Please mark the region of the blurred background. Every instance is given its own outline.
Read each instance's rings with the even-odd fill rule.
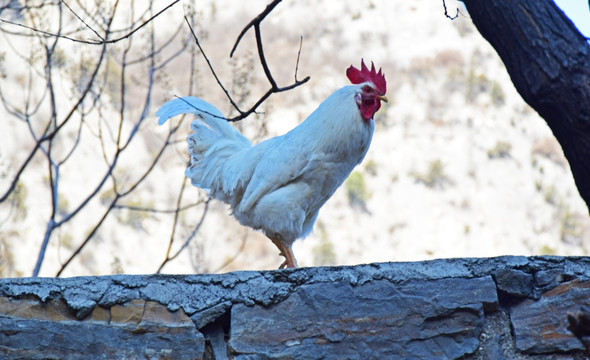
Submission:
[[[198,95],[229,116],[237,114],[212,75],[191,34],[190,24],[224,86],[243,110],[251,106],[269,87],[258,59],[252,29],[245,35],[232,58],[228,56],[242,28],[267,6],[267,1],[162,1],[120,2],[111,1],[25,2],[0,0],[0,197],[0,277],[30,276],[36,267],[40,276],[64,276],[148,273],[198,273],[277,268],[282,261],[274,245],[262,233],[245,228],[233,219],[224,203],[209,201],[206,193],[190,185],[183,175],[188,159],[185,142],[191,118],[176,118],[159,128],[154,114],[160,105],[176,96]],[[478,33],[461,3],[446,0],[450,16],[459,11],[457,19],[446,18],[442,1],[341,1],[284,1],[262,22],[262,36],[268,63],[280,87],[291,84],[296,77],[312,76],[309,82],[292,90],[272,95],[254,115],[234,124],[254,143],[286,132],[304,120],[329,94],[348,83],[344,70],[352,64],[358,67],[362,58],[382,68],[387,78],[389,101],[375,117],[376,131],[367,157],[322,209],[311,236],[293,245],[300,267],[456,257],[482,257],[502,255],[587,255],[590,250],[590,217],[576,188],[566,159],[546,123],[520,98],[494,49]],[[585,4],[586,16],[578,7],[570,11],[583,17],[576,22],[588,25],[588,2],[562,0],[565,11],[570,3]]]

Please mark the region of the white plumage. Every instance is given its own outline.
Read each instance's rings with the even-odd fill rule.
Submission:
[[[379,100],[385,100],[384,91],[375,95],[375,86],[371,81],[343,87],[330,96],[302,123],[284,135],[268,139],[254,146],[227,121],[218,109],[201,99],[194,97],[177,98],[166,103],[156,112],[161,126],[168,118],[185,113],[193,113],[197,117],[191,124],[192,133],[187,137],[188,149],[191,159],[186,175],[195,186],[208,190],[212,196],[231,205],[234,215],[243,225],[262,230],[279,248],[286,259],[286,266],[297,266],[290,247],[294,241],[309,234],[318,215],[319,210],[366,154],[374,131],[373,118],[365,119],[360,112],[368,91]]]

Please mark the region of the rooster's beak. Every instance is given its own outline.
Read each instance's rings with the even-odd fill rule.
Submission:
[[[382,100],[380,101],[388,102],[388,98],[387,97],[383,95],[384,96],[377,96],[377,99]]]

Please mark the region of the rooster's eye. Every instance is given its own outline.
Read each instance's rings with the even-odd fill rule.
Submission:
[[[368,93],[372,92],[373,90],[370,86],[366,85],[362,88],[363,92]]]

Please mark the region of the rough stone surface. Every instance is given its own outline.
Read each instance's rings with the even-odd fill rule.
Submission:
[[[509,269],[499,269],[494,275],[498,289],[505,294],[511,296],[511,297],[524,298],[530,295],[533,289],[533,276],[521,270]]]
[[[61,279],[43,278],[0,279],[0,359],[133,359],[379,359],[388,358],[411,359],[569,359],[580,360],[588,357],[582,342],[567,329],[568,319],[590,300],[590,259],[583,257],[550,257],[510,257],[467,259],[444,259],[424,262],[370,264],[348,267],[305,268],[263,272],[239,272],[217,275],[166,275],[83,277]],[[511,301],[501,301],[507,295]]]
[[[227,312],[232,306],[232,301],[228,301],[215,305],[212,307],[195,313],[191,317],[197,328],[200,329],[214,321]]]
[[[128,304],[113,306],[110,311],[99,307],[95,308],[87,319],[80,321],[67,308],[62,300],[50,300],[45,303],[31,300],[11,300],[3,296],[0,300],[0,354],[2,359],[201,359],[204,351],[205,341],[202,334],[197,332],[189,318],[180,310],[175,313],[170,313],[165,306],[155,303],[147,303],[142,300],[134,300]]]
[[[589,305],[585,305],[580,308],[580,311],[568,314],[568,328],[582,343],[587,352],[590,356],[590,298],[587,302]]]
[[[517,349],[527,353],[551,353],[556,351],[565,352],[584,349],[580,340],[574,336],[567,328],[568,323],[567,318],[568,314],[578,311],[590,298],[590,281],[582,282],[575,280],[560,285],[549,291],[543,293],[539,300],[527,300],[511,308],[511,318],[514,330]]]
[[[232,308],[230,344],[233,353],[265,358],[320,359],[390,359],[437,356],[448,359],[456,359],[476,351],[484,322],[484,304],[497,304],[495,285],[491,277],[470,279],[453,278],[428,281],[416,280],[396,285],[382,279],[356,286],[345,281],[323,284],[304,285],[285,301],[269,307],[237,305]]]

